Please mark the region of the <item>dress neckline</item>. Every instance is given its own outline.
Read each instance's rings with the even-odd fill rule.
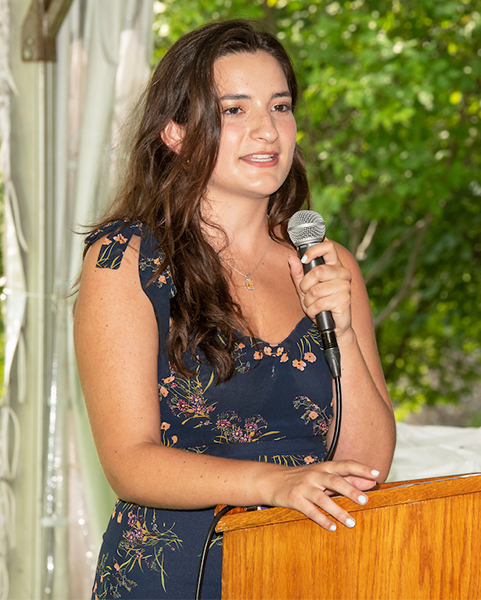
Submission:
[[[255,337],[251,336],[247,336],[236,330],[236,333],[243,339],[249,339],[259,345],[263,344],[264,345],[273,348],[279,347],[285,344],[293,338],[297,337],[299,330],[305,327],[305,331],[309,330],[314,325],[311,319],[306,315],[300,319],[289,334],[281,341],[277,343],[271,343],[260,338]]]

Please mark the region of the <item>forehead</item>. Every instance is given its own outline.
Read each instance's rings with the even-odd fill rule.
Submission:
[[[243,53],[233,54],[221,57],[215,62],[214,69],[214,78],[217,91],[220,96],[228,92],[245,90],[251,87],[257,87],[261,85],[267,88],[280,88],[275,91],[281,91],[288,90],[288,86],[285,74],[280,64],[276,58],[265,52],[259,51],[255,53]]]

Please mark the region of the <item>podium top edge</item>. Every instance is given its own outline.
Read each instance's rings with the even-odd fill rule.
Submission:
[[[481,473],[467,474],[384,483],[369,491],[365,492],[369,499],[368,503],[363,506],[358,505],[344,497],[336,496],[332,499],[350,513],[380,509],[396,505],[435,500],[460,495],[481,493]],[[308,519],[305,515],[295,510],[279,507],[248,512],[229,513],[220,520],[216,528],[216,532],[226,532],[260,526],[292,522]]]

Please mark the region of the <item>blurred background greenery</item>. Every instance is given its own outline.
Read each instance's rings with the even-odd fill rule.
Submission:
[[[463,417],[463,425],[481,425],[481,351],[481,180],[480,176],[481,58],[481,1],[397,0],[332,2],[317,0],[166,0],[155,2],[155,63],[182,33],[215,19],[249,18],[259,20],[284,43],[292,58],[304,93],[297,113],[299,142],[307,161],[315,208],[325,217],[329,236],[347,246],[360,262],[371,299],[379,348],[390,392],[400,420],[428,405],[467,402],[472,406]]]
[[[291,55],[303,92],[297,112],[298,140],[307,160],[314,206],[325,217],[329,237],[346,245],[359,261],[369,290],[381,358],[398,419],[413,419],[418,413],[443,424],[481,426],[481,174],[480,120],[481,116],[481,0],[394,0],[333,2],[316,0],[166,0],[153,2],[155,44],[154,65],[181,34],[213,20],[240,18],[256,19],[281,40]]]

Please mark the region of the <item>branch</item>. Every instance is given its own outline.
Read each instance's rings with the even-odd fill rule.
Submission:
[[[417,233],[408,263],[404,279],[397,293],[393,296],[388,304],[374,319],[375,329],[390,316],[401,302],[405,298],[409,291],[413,281],[416,269],[418,259],[422,245],[423,238],[432,220],[433,216],[429,214],[426,218],[421,220],[416,223]]]
[[[367,255],[367,251],[371,243],[378,225],[378,220],[371,220],[369,224],[363,239],[356,249],[355,257],[357,261],[361,261],[365,259]]]

